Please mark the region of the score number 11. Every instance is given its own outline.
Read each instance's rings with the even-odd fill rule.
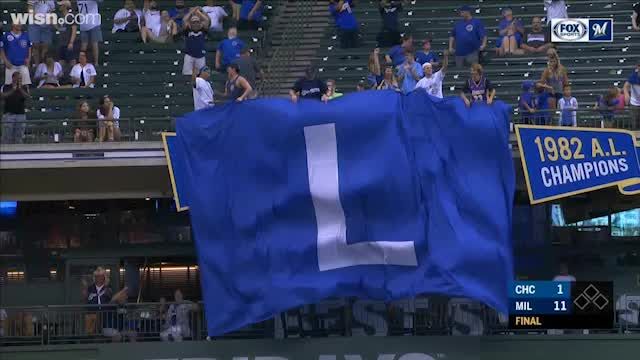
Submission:
[[[566,304],[567,303],[563,300],[559,301],[554,301],[554,311],[567,311]],[[563,288],[563,284],[558,284],[557,287],[558,287],[558,291],[557,294],[560,295],[564,295]]]

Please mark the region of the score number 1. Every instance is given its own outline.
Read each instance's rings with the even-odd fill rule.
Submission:
[[[554,311],[567,311],[566,304],[567,303],[563,300],[559,301],[554,301]],[[558,289],[557,294],[560,295],[564,295],[563,289],[563,285],[561,284],[559,284],[557,285]]]

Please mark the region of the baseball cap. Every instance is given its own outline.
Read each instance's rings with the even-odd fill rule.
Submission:
[[[192,16],[190,20],[192,22],[200,22],[200,17],[196,16]]]
[[[432,67],[432,64],[428,62],[425,62],[422,66],[423,69],[428,67]]]
[[[202,66],[204,67],[200,68],[198,75],[202,74],[204,72],[210,72],[210,68],[207,66]]]

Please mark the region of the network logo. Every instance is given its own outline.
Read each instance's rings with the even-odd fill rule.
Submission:
[[[591,305],[599,310],[603,310],[609,303],[609,299],[599,291],[597,287],[592,284],[590,284],[581,294],[577,296],[573,302],[580,310],[584,310]]]
[[[572,19],[553,19],[551,28],[552,42],[613,42],[613,19],[607,18],[600,19],[578,18]]]

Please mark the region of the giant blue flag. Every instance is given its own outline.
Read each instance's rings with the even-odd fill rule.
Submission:
[[[500,102],[491,106],[476,104],[468,110],[458,98],[436,99],[421,91],[406,96],[390,91],[350,94],[326,104],[307,100],[296,104],[284,99],[263,99],[191,113],[177,121],[178,160],[183,162],[191,217],[198,253],[209,335],[219,335],[261,321],[289,308],[335,296],[350,296],[388,300],[429,292],[474,298],[506,313],[508,304],[508,283],[512,280],[511,215],[515,180],[512,158],[508,143],[508,107]]]

